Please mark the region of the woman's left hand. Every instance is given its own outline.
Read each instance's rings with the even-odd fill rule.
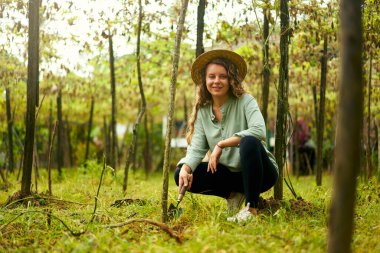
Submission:
[[[209,160],[208,165],[207,173],[208,172],[215,173],[217,171],[217,167],[220,157],[222,153],[222,148],[218,145],[217,144],[214,148]]]

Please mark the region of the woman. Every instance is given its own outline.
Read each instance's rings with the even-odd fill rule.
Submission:
[[[246,206],[235,215],[227,219],[231,221],[245,221],[257,214],[258,201],[260,193],[267,191],[274,185],[278,177],[278,169],[274,157],[266,147],[266,130],[265,123],[256,101],[253,97],[245,92],[242,86],[242,82],[247,72],[247,64],[241,56],[229,50],[213,50],[200,55],[193,64],[191,71],[192,78],[197,86],[197,93],[196,102],[191,119],[188,124],[189,130],[187,138],[189,144],[186,156],[179,161],[175,174],[175,179],[180,191],[184,186],[191,192],[217,196],[227,199],[227,206],[230,211],[239,209],[245,199]],[[211,151],[208,162],[201,162],[209,150]]]

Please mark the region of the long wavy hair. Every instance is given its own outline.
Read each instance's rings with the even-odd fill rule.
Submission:
[[[242,85],[242,80],[240,80],[236,66],[229,60],[225,58],[215,58],[208,63],[202,68],[201,73],[201,82],[203,83],[198,83],[196,89],[196,95],[195,104],[191,115],[188,122],[188,129],[186,138],[189,145],[194,132],[194,126],[197,116],[198,110],[202,107],[212,103],[212,97],[206,86],[206,69],[209,64],[215,64],[223,66],[226,69],[228,78],[229,90],[230,96],[237,98],[241,97],[245,92],[245,91]]]

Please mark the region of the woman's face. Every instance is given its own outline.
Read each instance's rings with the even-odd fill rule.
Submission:
[[[206,85],[207,89],[210,93],[211,94],[213,99],[215,98],[219,99],[228,98],[229,94],[229,90],[228,77],[227,70],[221,65],[212,63],[207,65],[206,70]]]

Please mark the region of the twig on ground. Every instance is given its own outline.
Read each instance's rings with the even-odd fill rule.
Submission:
[[[182,243],[182,241],[181,237],[174,232],[170,227],[163,223],[152,220],[140,218],[136,218],[136,219],[127,220],[127,221],[121,223],[106,225],[105,225],[101,227],[109,228],[113,228],[122,227],[128,225],[132,223],[139,223],[137,222],[147,223],[156,226],[168,234],[169,234],[170,237],[175,238],[178,243]]]
[[[32,213],[41,213],[47,215],[60,221],[73,236],[79,236],[85,233],[86,231],[86,230],[78,232],[74,232],[63,220],[56,216],[44,211],[40,211],[34,210],[32,211],[28,211],[22,212],[5,224],[0,227],[0,232],[4,230],[5,230],[6,227],[16,220],[21,216],[25,214]]]
[[[95,197],[94,211],[93,212],[92,217],[90,221],[90,224],[94,220],[97,207],[97,203],[100,190],[101,186],[104,173],[104,172],[106,168],[106,158],[104,154],[103,156],[103,167],[99,183],[97,193]]]
[[[37,199],[39,198],[53,201],[60,202],[68,203],[72,204],[83,205],[91,205],[89,204],[81,203],[67,200],[59,199],[43,195],[38,196],[38,197],[34,195],[35,196],[29,196],[19,199],[18,199],[7,204],[3,207],[0,209],[6,209],[10,206],[17,203],[21,202],[25,200],[32,199]]]
[[[294,241],[290,239],[284,238],[274,234],[271,234],[270,236],[277,239],[284,241],[288,243],[294,243]]]

